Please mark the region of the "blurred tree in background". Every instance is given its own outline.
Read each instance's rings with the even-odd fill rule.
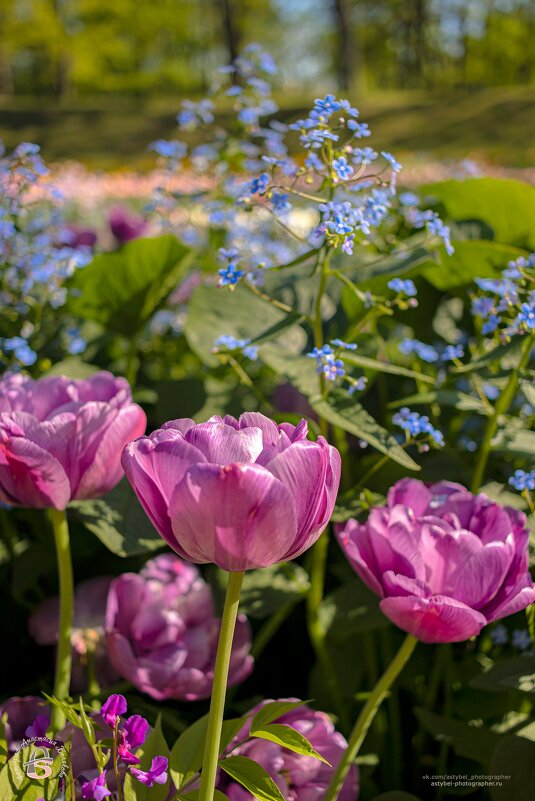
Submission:
[[[341,89],[447,88],[462,85],[473,87],[534,83],[535,79],[535,4],[529,0],[325,0],[157,0],[5,0],[0,0],[0,95],[43,95],[72,98],[106,94],[154,96],[178,92],[201,93],[216,65],[235,56],[241,44],[255,40],[270,48],[283,66],[283,88],[328,86],[336,78]]]

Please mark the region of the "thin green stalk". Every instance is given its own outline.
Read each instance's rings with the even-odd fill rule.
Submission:
[[[486,468],[490,453],[492,440],[496,434],[500,417],[507,413],[516,393],[519,379],[523,371],[528,365],[531,353],[535,343],[535,335],[530,335],[525,342],[519,364],[511,373],[508,381],[496,402],[493,415],[489,417],[481,445],[478,452],[478,457],[473,476],[471,490],[475,493],[479,491],[484,478]]]
[[[138,342],[137,337],[134,336],[129,340],[126,358],[125,376],[132,389],[135,387],[140,365],[140,360],[138,354]]]
[[[119,738],[119,719],[117,719],[114,732],[112,752],[113,766],[117,787],[118,801],[124,801],[124,797],[122,783],[119,768],[118,742]]]
[[[69,697],[71,673],[71,637],[74,597],[73,575],[67,516],[65,511],[51,508],[48,512],[54,532],[59,582],[60,610],[57,653],[53,694],[56,698],[63,700]],[[57,706],[53,707],[51,724],[54,734],[65,725],[65,717],[63,713]]]
[[[228,582],[217,651],[211,700],[199,792],[198,801],[213,801],[216,781],[227,683],[232,645],[239,603],[240,592],[244,576],[243,572],[229,573]]]
[[[348,746],[333,776],[330,784],[324,797],[323,801],[335,801],[344,783],[346,777],[358,754],[370,726],[373,721],[382,702],[411,655],[418,641],[414,636],[407,635],[400,649],[374,688],[364,706],[355,724],[349,740]]]
[[[391,772],[388,777],[394,787],[400,786],[402,779],[401,775],[402,767],[402,730],[399,697],[397,690],[393,689],[390,693],[387,700],[388,714],[388,726],[391,742]],[[381,629],[379,634],[380,638],[383,661],[383,665],[389,665],[393,657],[392,629]]]
[[[325,641],[325,632],[321,624],[319,614],[324,595],[328,548],[329,542],[327,529],[312,547],[310,554],[310,589],[307,596],[307,625],[310,639],[332,702],[343,728],[347,723],[347,712],[340,689],[333,659]],[[318,254],[317,265],[321,271],[312,324],[312,328],[315,347],[320,348],[324,345],[323,338],[322,301],[329,273],[327,248],[322,248]],[[328,430],[327,421],[320,417],[319,423],[321,435],[327,438]],[[325,393],[325,378],[320,373],[319,386],[321,394]]]

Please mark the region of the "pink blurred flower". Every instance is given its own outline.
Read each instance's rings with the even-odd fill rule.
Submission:
[[[141,236],[145,231],[147,227],[146,221],[122,207],[113,207],[108,214],[108,221],[111,232],[119,245],[122,245]]]
[[[140,574],[127,573],[115,579],[110,588],[106,618],[106,634],[110,659],[120,674],[140,690],[157,699],[195,700],[209,697],[212,688],[215,659],[220,622],[214,615],[211,590],[201,577],[197,569],[171,554],[164,554],[148,562]],[[229,683],[232,685],[244,680],[252,670],[254,660],[250,655],[251,633],[247,618],[239,615],[232,652]]]
[[[263,766],[273,779],[287,801],[320,801],[328,788],[334,772],[347,747],[347,743],[342,734],[338,732],[327,714],[304,705],[276,719],[276,723],[286,725],[295,729],[308,739],[314,749],[324,757],[330,765],[311,757],[300,755],[273,743],[258,739],[252,739],[243,745],[233,749],[233,743],[230,744],[228,751],[232,750],[232,755],[242,755],[254,760]],[[229,797],[232,801],[251,801],[253,796],[221,771],[217,788]],[[339,801],[357,801],[359,788],[357,767],[352,765],[338,797]],[[235,737],[234,743],[238,743],[249,736],[250,722]],[[270,701],[265,701],[255,707],[251,712],[255,712]],[[293,701],[297,699],[280,699]]]
[[[245,413],[237,420],[230,416],[210,418],[208,422],[196,425],[193,420],[183,419],[169,422],[148,437],[143,437],[125,447],[122,460],[126,474],[147,514],[164,539],[182,557],[196,563],[214,563],[227,571],[239,571],[267,566],[299,556],[317,540],[330,518],[338,489],[340,474],[340,455],[321,437],[315,442],[307,440],[307,423],[303,420],[297,427],[286,423],[279,425],[258,413]]]
[[[79,583],[75,588],[74,613],[71,639],[73,651],[73,667],[71,681],[73,691],[80,692],[87,688],[87,677],[86,672],[88,659],[92,657],[97,680],[100,686],[108,686],[117,680],[118,675],[109,660],[104,635],[104,621],[109,587],[112,580],[111,577],[97,577]],[[29,619],[29,632],[36,642],[42,645],[56,644],[58,637],[59,613],[59,598],[46,599],[38,606]]]
[[[389,490],[386,507],[373,508],[366,523],[360,524],[352,519],[338,529],[338,540],[352,566],[365,583],[382,598],[380,606],[385,615],[398,626],[424,642],[461,642],[477,634],[487,623],[505,617],[525,608],[535,601],[535,586],[528,571],[528,533],[525,514],[492,502],[484,494],[474,495],[461,485],[449,482],[441,482],[430,486],[413,479],[402,479]]]
[[[35,696],[11,697],[0,705],[0,720],[6,715],[5,733],[8,750],[11,753],[15,751],[25,737],[40,736],[46,720],[45,734],[50,720],[50,711],[48,705],[42,698]],[[34,727],[38,727],[38,732],[34,733]]]
[[[91,249],[94,247],[97,241],[97,235],[95,230],[74,224],[68,224],[60,231],[59,240],[57,243],[58,248],[65,245],[70,247],[77,248],[85,247]]]
[[[146,418],[142,409],[132,402],[130,388],[126,380],[103,371],[83,380],[73,380],[63,376],[51,376],[36,380],[20,374],[7,374],[0,381],[0,501],[18,506],[64,509],[71,500],[94,498],[106,493],[118,483],[123,473],[120,461],[121,452],[125,444],[145,431]]]

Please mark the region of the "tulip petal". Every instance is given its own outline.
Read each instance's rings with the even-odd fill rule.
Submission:
[[[344,527],[336,526],[335,530],[338,541],[346,557],[357,574],[368,587],[379,596],[383,597],[384,593],[381,581],[382,575],[376,572],[376,566],[369,565],[366,555],[371,551],[369,544],[366,525],[360,525],[355,519],[350,519]]]
[[[281,561],[296,537],[297,527],[293,497],[289,490],[265,468],[252,464],[221,467],[210,464],[199,464],[190,468],[174,492],[170,502],[170,514],[176,543],[173,547],[184,552],[191,561],[202,563],[212,562],[228,571],[239,571],[268,566]]]
[[[463,560],[455,571],[450,565],[450,577],[447,583],[448,587],[444,592],[452,596],[474,608],[481,609],[487,604],[499,593],[513,558],[513,552],[503,543],[496,541],[480,548],[479,552]]]
[[[224,423],[208,422],[194,426],[185,433],[185,440],[195,446],[204,456],[207,462],[218,465],[225,465],[235,463],[250,463],[255,461],[263,449],[262,432],[257,428],[244,428],[238,431]]]
[[[52,507],[64,510],[69,502],[71,489],[69,480],[62,466],[57,459],[34,443],[22,437],[15,437],[6,442],[0,442],[0,494],[5,502],[20,506],[28,506],[34,508],[45,508]]]
[[[528,572],[508,594],[504,597],[500,598],[500,602],[492,604],[489,610],[485,609],[488,621],[491,622],[511,615],[526,608],[535,602],[535,584],[532,580]]]
[[[170,438],[157,440],[153,437],[143,437],[125,447],[122,457],[122,465],[127,477],[147,515],[157,530],[173,549],[186,559],[187,557],[177,544],[172,532],[171,522],[168,512],[169,501],[176,487],[181,481],[186,471],[192,464],[205,462],[205,458],[201,452],[182,437],[172,437],[169,430]]]
[[[384,598],[380,603],[381,610],[395,625],[426,643],[453,642],[464,641],[478,634],[487,621],[483,615],[465,604],[455,599],[439,595],[428,598],[409,596]]]
[[[126,444],[144,434],[146,427],[146,415],[140,407],[132,403],[118,411],[111,425],[106,421],[104,425],[101,437],[90,463],[82,474],[77,487],[73,492],[73,497],[77,499],[85,499],[99,496],[111,490],[119,481],[123,475],[123,469],[121,463],[121,453]]]
[[[317,510],[322,500],[323,488],[327,470],[327,454],[315,442],[301,441],[290,446],[267,463],[266,468],[288,488],[294,497],[297,516],[298,532],[298,539],[309,530],[316,516]]]

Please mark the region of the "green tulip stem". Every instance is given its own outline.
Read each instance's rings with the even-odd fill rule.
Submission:
[[[69,697],[71,673],[71,638],[74,598],[73,575],[67,516],[65,511],[52,508],[47,511],[53,528],[57,560],[59,583],[60,609],[56,662],[53,695],[60,700],[64,700]],[[51,727],[54,734],[65,725],[65,716],[61,710],[55,706],[52,711]]]
[[[383,700],[387,695],[391,686],[397,678],[413,652],[418,640],[411,635],[407,635],[401,647],[392,661],[371,692],[360,714],[357,719],[351,734],[347,748],[335,772],[325,795],[323,801],[335,801],[343,785],[347,775],[357,756],[360,748]]]
[[[213,685],[204,751],[198,801],[213,801],[217,772],[229,666],[241,588],[244,576],[244,572],[231,572],[229,576],[216,657]]]

